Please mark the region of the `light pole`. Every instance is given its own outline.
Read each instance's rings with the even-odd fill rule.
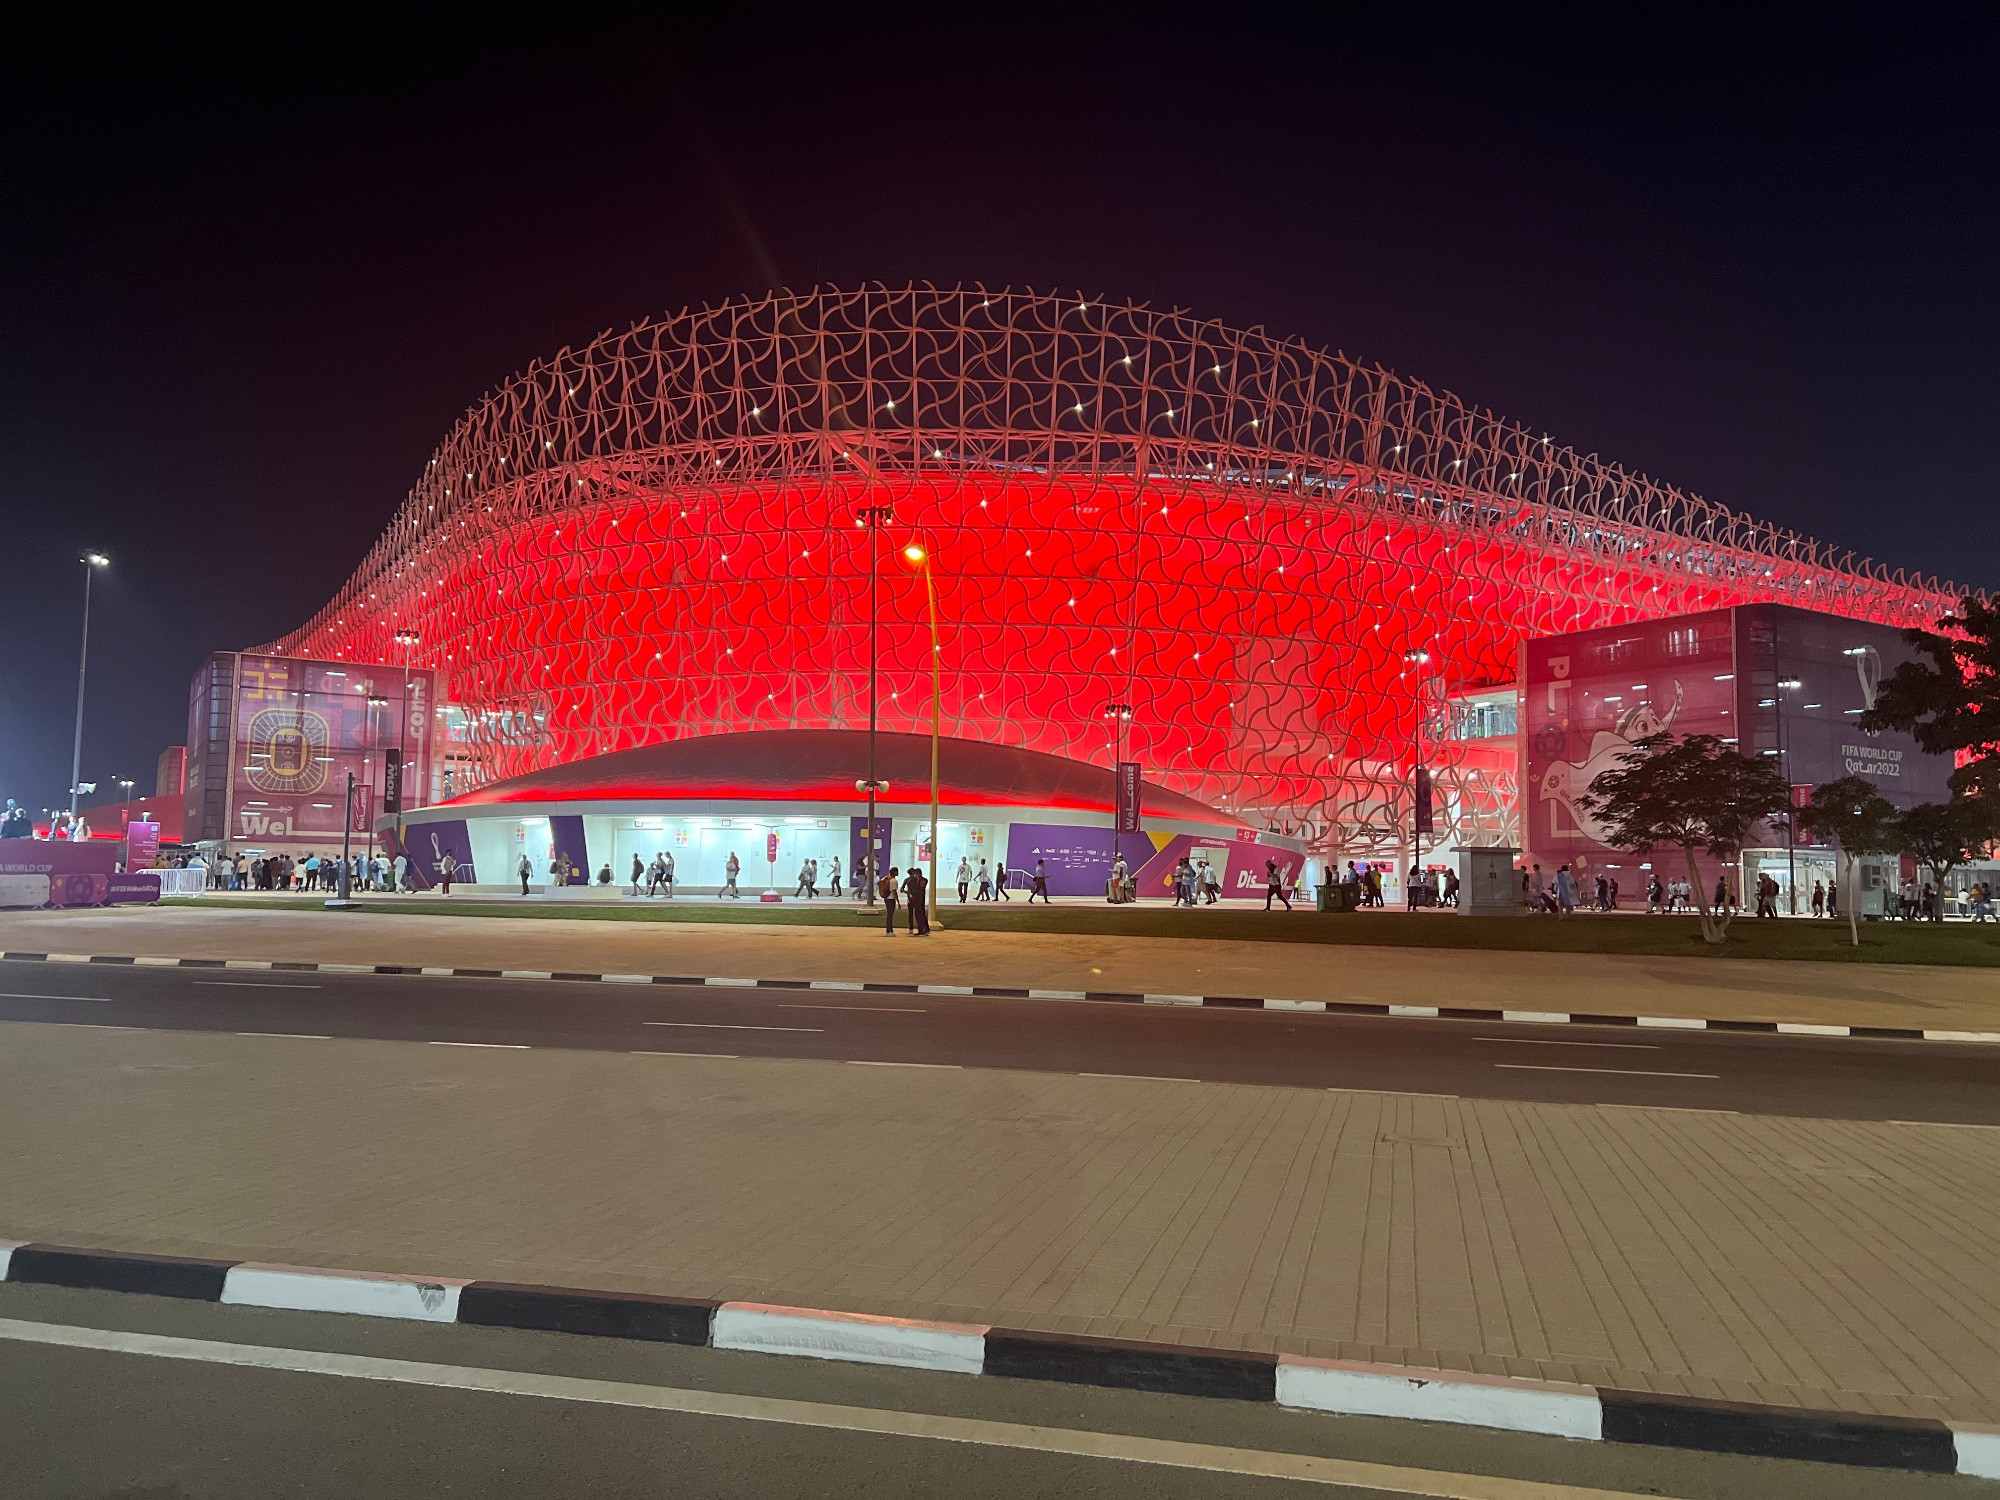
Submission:
[[[929,914],[932,921],[938,920],[938,862],[941,839],[940,816],[939,754],[941,734],[940,652],[934,587],[929,555],[924,546],[913,544],[905,548],[904,556],[920,568],[924,578],[931,649],[932,709],[931,762],[931,802],[929,880]]]
[[[885,787],[877,775],[879,591],[879,552],[877,533],[890,517],[890,507],[883,505],[862,506],[858,515],[868,534],[869,562],[869,603],[868,774],[864,787],[867,799],[866,828],[864,843],[867,864],[866,901],[871,907],[875,901],[875,886],[879,876],[876,848],[876,794]]]
[[[1105,705],[1104,714],[1113,721],[1113,776],[1111,865],[1114,872],[1121,852],[1120,835],[1120,800],[1123,735],[1133,713],[1132,704],[1113,700]]]
[[[402,854],[403,808],[408,799],[410,768],[407,744],[407,730],[411,713],[409,663],[410,651],[421,639],[415,630],[408,627],[395,631],[394,639],[402,648],[401,654],[403,697],[399,715],[398,735],[399,771],[395,829],[395,853]]]
[[[1774,704],[1776,710],[1779,757],[1787,785],[1788,805],[1792,800],[1789,760],[1786,743],[1784,715],[1784,694],[1802,687],[1802,681],[1794,676],[1777,680]],[[1795,811],[1787,810],[1786,827],[1788,882],[1788,903],[1791,915],[1798,916],[1798,893],[1795,865]]]
[[[77,814],[80,785],[80,762],[87,663],[92,574],[98,569],[108,566],[109,559],[100,553],[90,551],[82,554],[79,559],[85,570],[84,604],[74,736],[72,774],[70,786],[70,815],[74,823]]]
[[[1424,784],[1426,773],[1423,764],[1423,669],[1432,659],[1430,651],[1421,648],[1405,652],[1404,658],[1415,670],[1416,683],[1414,692],[1415,712],[1413,734],[1412,801],[1412,849],[1411,870],[1419,869],[1422,854],[1421,799],[1427,789]],[[1406,903],[1413,911],[1416,903],[1413,883],[1404,893]]]
[[[351,884],[350,841],[353,818],[352,812],[355,787],[354,774],[350,769],[346,774],[346,791],[344,803],[342,854],[337,880],[337,895],[324,903],[327,908],[344,909],[353,904],[350,898]]]

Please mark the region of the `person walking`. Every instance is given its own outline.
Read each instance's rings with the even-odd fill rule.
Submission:
[[[958,899],[961,905],[967,903],[972,876],[969,858],[962,856],[957,872]]]
[[[1027,902],[1031,905],[1036,894],[1040,894],[1046,904],[1052,904],[1047,885],[1046,862],[1038,857],[1033,874],[1032,885]]]
[[[722,890],[718,892],[718,898],[724,895],[741,900],[738,882],[741,865],[736,853],[732,850],[729,854],[725,866],[726,883]]]
[[[1811,914],[1814,918],[1821,918],[1824,914],[1826,901],[1826,890],[1822,881],[1816,879],[1810,902]]]
[[[902,889],[908,908],[910,932],[912,936],[930,936],[927,895],[928,881],[920,865],[913,865],[902,882]]]
[[[1207,905],[1217,904],[1221,888],[1219,874],[1205,858],[1199,865],[1198,884]]]
[[[1267,858],[1265,876],[1267,894],[1265,910],[1270,912],[1272,899],[1280,901],[1288,912],[1293,909],[1284,889],[1284,875],[1274,858]],[[1413,879],[1411,883],[1409,902],[1413,910],[1415,905],[1415,884]]]
[[[1107,885],[1107,900],[1114,904],[1123,904],[1130,899],[1127,893],[1129,874],[1129,868],[1121,852],[1115,857]]]
[[[808,895],[810,884],[810,862],[803,859],[798,872],[797,886],[794,898]]]
[[[664,866],[664,894],[667,899],[672,899],[675,894],[676,878],[676,859],[670,850],[665,852],[663,856]]]
[[[630,888],[630,894],[634,897],[638,897],[641,893],[641,883],[646,873],[644,864],[640,855],[636,851],[632,857]]]
[[[1008,888],[1009,873],[1004,861],[1004,856],[996,857],[995,865],[994,889],[998,900],[1012,902]]]
[[[837,899],[843,895],[841,862],[839,856],[835,854],[830,863],[830,877],[829,892],[830,896]]]
[[[982,858],[977,874],[978,891],[974,899],[978,902],[990,902],[994,899],[993,892],[993,877],[987,860]]]
[[[1575,893],[1569,864],[1565,863],[1558,868],[1555,884],[1555,901],[1560,919],[1568,919],[1572,914],[1574,905]]]
[[[447,849],[438,866],[443,896],[449,897],[452,883],[458,867],[455,855]]]
[[[898,869],[892,866],[877,884],[876,892],[881,897],[885,910],[885,933],[892,937],[896,934],[895,913],[898,888]]]
[[[819,861],[815,858],[807,860],[808,874],[808,899],[816,899],[819,892]]]

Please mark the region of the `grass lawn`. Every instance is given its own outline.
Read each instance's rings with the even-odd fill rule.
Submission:
[[[1204,909],[948,905],[941,908],[941,926],[971,931],[1205,938],[1340,945],[1655,955],[1697,958],[1750,958],[2000,967],[2000,924],[1861,923],[1861,947],[1851,946],[1846,922],[1738,919],[1721,946],[1703,943],[1694,917],[1596,916],[1580,914],[1566,922],[1542,917],[1460,917],[1447,914],[1267,914],[1260,909]],[[485,900],[365,900],[358,909],[378,914],[437,915],[518,919],[868,927],[881,921],[843,902],[814,905],[641,905],[513,903]],[[163,905],[323,911],[323,898],[201,898],[163,901]]]

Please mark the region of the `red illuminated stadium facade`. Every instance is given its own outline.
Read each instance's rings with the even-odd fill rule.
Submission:
[[[1130,705],[1124,752],[1154,781],[1254,824],[1357,853],[1401,849],[1411,834],[1412,771],[1420,756],[1437,780],[1435,844],[1512,842],[1517,798],[1513,696],[1524,638],[1767,601],[1901,627],[1932,624],[1956,597],[1950,585],[1890,572],[1637,476],[1377,367],[1263,333],[1096,299],[974,289],[883,288],[774,295],[643,323],[533,365],[471,410],[444,442],[380,541],[336,599],[270,652],[331,661],[411,664],[436,673],[463,794],[475,785],[652,743],[748,730],[854,728],[867,725],[870,554],[880,572],[881,725],[928,734],[932,709],[924,581],[902,557],[907,544],[927,547],[937,588],[944,734],[1110,765],[1113,703]],[[860,523],[866,506],[891,508],[880,532]]]

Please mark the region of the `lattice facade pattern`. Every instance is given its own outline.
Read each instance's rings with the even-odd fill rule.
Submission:
[[[387,531],[337,598],[271,650],[434,667],[447,683],[481,780],[665,739],[753,728],[863,726],[867,720],[870,550],[879,571],[880,722],[928,733],[930,683],[924,589],[902,548],[927,545],[937,585],[945,733],[1110,763],[1112,702],[1131,705],[1125,745],[1151,778],[1268,824],[1353,850],[1399,848],[1408,833],[1419,735],[1438,788],[1438,841],[1496,842],[1512,834],[1514,743],[1444,738],[1452,694],[1515,681],[1522,637],[1768,599],[1901,626],[1930,625],[1957,595],[1949,585],[1886,570],[1619,469],[1374,365],[1176,312],[1028,292],[922,286],[775,294],[634,325],[532,366],[469,411],[437,451]],[[861,524],[862,508],[889,506],[879,531]]]

